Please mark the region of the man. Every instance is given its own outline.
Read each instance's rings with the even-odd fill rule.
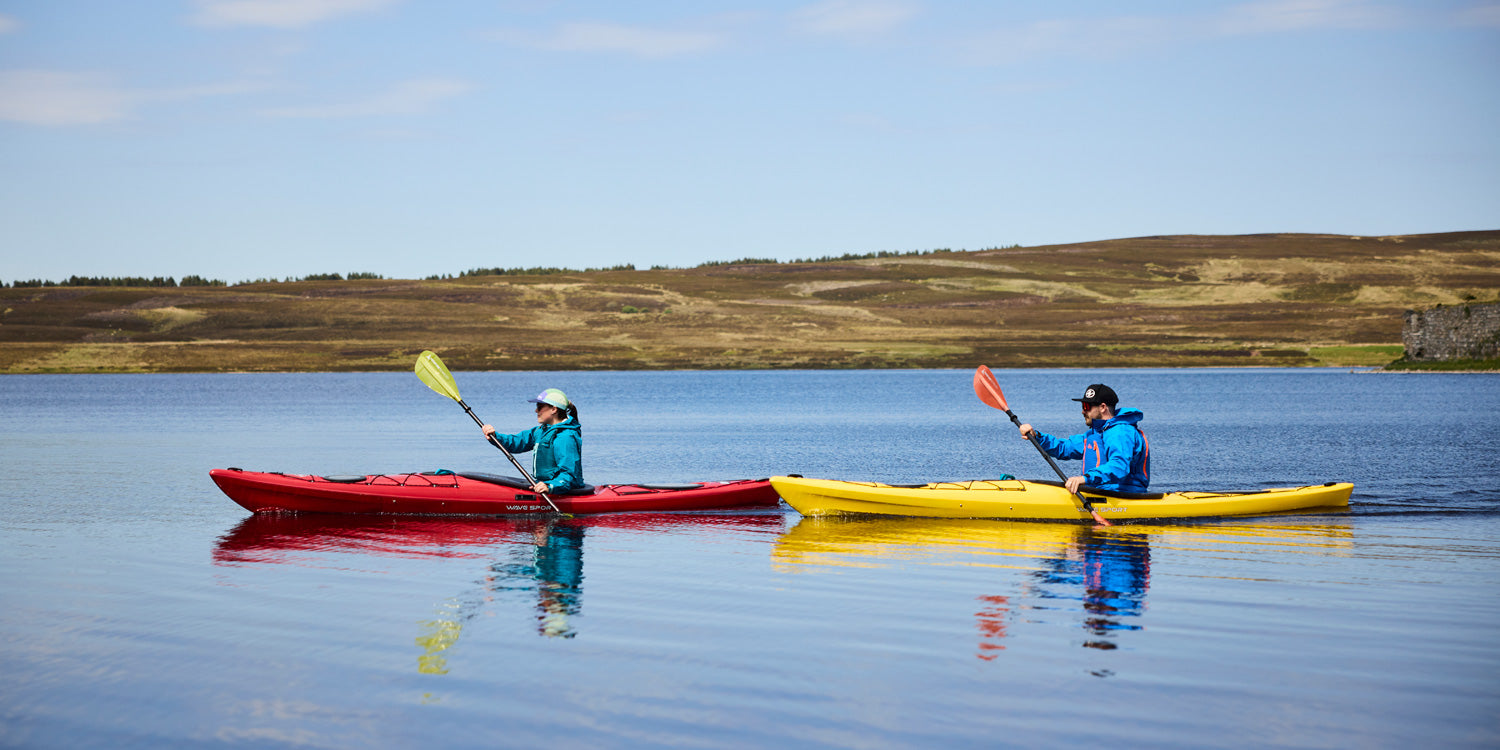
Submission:
[[[1080,402],[1085,423],[1089,428],[1087,432],[1062,439],[1037,431],[1029,424],[1022,424],[1019,429],[1023,439],[1030,439],[1033,433],[1043,450],[1055,458],[1067,460],[1083,459],[1083,474],[1067,478],[1065,485],[1070,492],[1076,493],[1085,486],[1098,489],[1142,493],[1147,492],[1150,465],[1149,444],[1138,425],[1144,414],[1135,408],[1117,409],[1118,398],[1114,390],[1102,383],[1087,387],[1083,397],[1071,399]]]

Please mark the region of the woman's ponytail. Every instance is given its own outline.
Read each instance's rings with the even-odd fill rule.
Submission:
[[[570,402],[566,410],[567,416],[573,419],[573,420],[581,425],[581,421],[579,419],[578,410],[575,403]]]

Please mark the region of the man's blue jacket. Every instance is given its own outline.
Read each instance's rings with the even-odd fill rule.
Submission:
[[[1149,444],[1138,425],[1144,415],[1138,409],[1124,408],[1108,421],[1095,420],[1087,432],[1061,439],[1039,431],[1035,432],[1041,447],[1054,458],[1069,460],[1083,459],[1085,486],[1099,489],[1142,493],[1147,492],[1150,467]]]

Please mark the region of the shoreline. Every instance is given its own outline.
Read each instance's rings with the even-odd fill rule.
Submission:
[[[0,373],[371,372],[406,370],[423,350],[436,351],[455,371],[610,371],[966,368],[982,363],[1008,368],[1123,368],[1400,367],[1406,311],[1489,300],[1500,287],[1499,230],[1379,239],[1324,235],[1161,236],[1044,247],[789,263],[739,263],[683,269],[617,269],[539,274],[505,273],[422,280],[374,279],[314,280],[215,287],[0,287]],[[1409,370],[1469,371],[1469,367],[1432,364]],[[1500,369],[1487,360],[1472,369]]]

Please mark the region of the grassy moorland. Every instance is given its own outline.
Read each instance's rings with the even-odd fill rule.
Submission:
[[[1062,245],[806,263],[739,263],[683,269],[605,270],[562,274],[477,276],[425,281],[377,279],[244,284],[224,287],[60,287],[0,289],[0,372],[364,371],[409,369],[420,350],[434,349],[455,369],[646,369],[967,367],[1100,366],[1381,366],[1401,356],[1402,311],[1474,300],[1493,301],[1500,286],[1500,230],[1392,237],[1316,235],[1165,236]]]

